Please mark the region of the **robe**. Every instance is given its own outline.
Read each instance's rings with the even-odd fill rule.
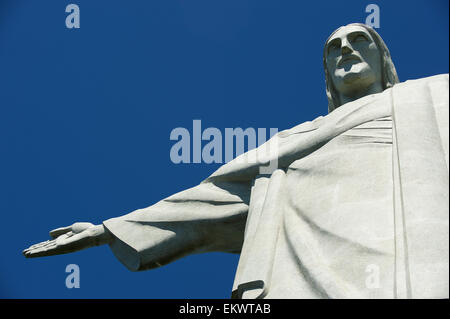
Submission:
[[[114,238],[110,246],[115,256],[132,272],[158,267],[189,254],[218,251],[241,253],[231,298],[448,298],[449,294],[449,168],[449,119],[448,73],[397,84],[381,93],[369,95],[341,106],[327,115],[278,133],[263,145],[242,155],[221,167],[200,184],[162,200],[149,207],[102,222],[105,228]],[[270,162],[278,164],[274,169],[268,170]]]

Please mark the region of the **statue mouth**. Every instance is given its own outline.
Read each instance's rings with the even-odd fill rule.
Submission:
[[[361,62],[361,59],[358,57],[354,55],[350,55],[348,56],[342,57],[338,63],[338,67],[340,67],[350,62],[356,63],[357,62]]]

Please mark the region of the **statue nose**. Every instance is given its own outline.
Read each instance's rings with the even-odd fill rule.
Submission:
[[[341,52],[344,56],[344,54],[348,54],[352,52],[353,51],[351,47],[347,44],[343,44],[343,46],[341,48]]]
[[[341,53],[342,55],[351,53],[353,51],[351,45],[348,40],[349,39],[343,39],[341,47]]]

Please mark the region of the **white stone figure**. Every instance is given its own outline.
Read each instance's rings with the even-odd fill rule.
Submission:
[[[32,246],[24,251],[26,258],[68,253],[96,245],[109,244],[116,257],[132,272],[158,267],[189,254],[216,251],[241,253],[232,294],[233,298],[449,298],[449,172],[448,168],[449,108],[448,74],[440,75],[399,83],[388,49],[375,30],[362,24],[350,24],[335,31],[325,43],[324,58],[329,114],[280,132],[267,142],[270,152],[259,156],[257,161],[247,161],[247,157],[263,152],[259,147],[224,165],[199,185],[166,198],[151,206],[120,217],[107,220],[101,225],[78,223],[51,231],[52,240]],[[276,157],[279,167],[270,174],[260,174],[260,168]]]

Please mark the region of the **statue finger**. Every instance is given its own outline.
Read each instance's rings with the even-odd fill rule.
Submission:
[[[29,250],[24,253],[25,257],[33,258],[34,257],[39,257],[55,255],[62,254],[71,251],[67,251],[67,247],[65,244],[64,240],[59,242],[57,240],[53,240],[43,246],[35,248],[36,249]]]
[[[55,243],[55,240],[48,240],[50,241],[43,242],[39,244],[31,246],[31,247],[26,250],[28,251],[34,250],[38,249],[52,245]]]
[[[57,248],[57,246],[55,242],[51,242],[44,246],[29,250],[25,252],[24,251],[24,256],[28,258],[39,257],[54,255],[55,254],[55,250],[53,249]]]
[[[42,242],[32,245],[25,250],[35,249],[43,246],[47,244],[53,240],[48,240],[43,242]]]
[[[87,222],[75,222],[71,227],[72,232],[75,233],[80,233],[89,228],[93,227],[94,225],[94,224]]]
[[[32,245],[27,248],[26,250],[33,249],[43,245],[44,244],[50,241],[51,240],[49,240],[35,244]]]
[[[23,251],[24,256],[26,253],[30,252],[43,248],[45,248],[53,246],[58,243],[55,241],[57,240],[47,240],[49,241],[42,242],[38,244],[30,246],[30,247],[24,250]]]
[[[63,227],[58,228],[51,231],[50,230],[50,235],[52,238],[56,238],[63,234],[64,234],[72,230],[72,224],[71,226]]]

